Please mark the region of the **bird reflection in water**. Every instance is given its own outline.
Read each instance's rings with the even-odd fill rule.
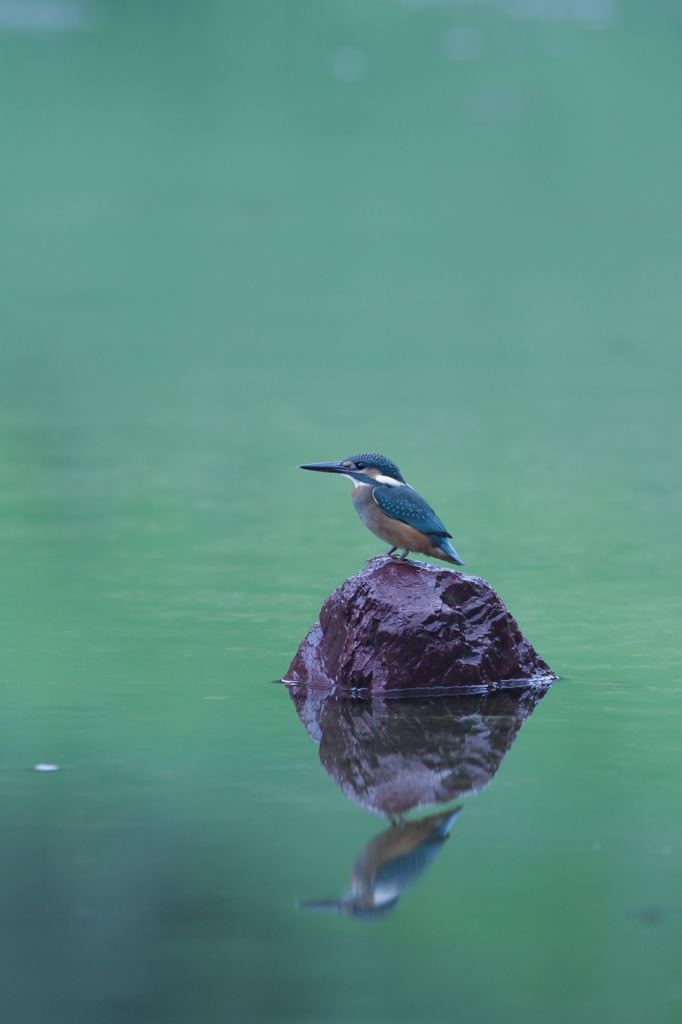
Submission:
[[[518,735],[519,730],[547,690],[501,691],[491,695],[409,699],[350,699],[292,684],[288,688],[299,716],[312,738],[319,743],[321,764],[346,795],[370,811],[388,817],[392,825],[373,838],[359,854],[351,871],[351,891],[340,899],[300,903],[302,909],[336,912],[364,920],[378,919],[394,908],[405,889],[430,865],[443,846],[461,806],[417,820],[403,821],[403,815],[414,808],[457,800],[464,794],[477,792],[489,784]]]
[[[448,837],[451,826],[463,807],[457,807],[443,813],[418,820],[393,822],[390,828],[378,834],[363,849],[354,864],[351,873],[351,892],[337,901],[312,901],[299,904],[304,909],[337,912],[360,919],[376,919],[394,908],[403,891],[417,878],[434,859]]]

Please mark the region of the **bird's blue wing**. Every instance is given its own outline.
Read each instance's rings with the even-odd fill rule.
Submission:
[[[435,513],[422,497],[410,487],[403,486],[378,485],[372,489],[374,499],[385,514],[391,518],[401,521],[426,534],[445,537],[451,536]]]

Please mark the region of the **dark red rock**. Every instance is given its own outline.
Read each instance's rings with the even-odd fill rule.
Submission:
[[[374,694],[446,688],[455,692],[484,692],[501,688],[548,684],[556,677],[520,631],[517,624],[493,589],[482,579],[447,568],[414,561],[397,562],[386,556],[372,560],[361,572],[345,581],[324,603],[319,619],[301,644],[284,680],[326,689]]]
[[[319,757],[323,766],[345,795],[375,813],[394,816],[428,804],[449,802],[469,793],[478,792],[492,780],[524,724],[547,689],[534,688],[526,691],[506,691],[477,696],[420,697],[412,699],[354,699],[297,684],[287,685],[298,714],[311,737],[319,744]]]

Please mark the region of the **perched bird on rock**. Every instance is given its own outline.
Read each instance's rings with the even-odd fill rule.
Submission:
[[[301,465],[300,469],[340,474],[349,478],[353,482],[352,498],[355,509],[363,522],[373,533],[392,546],[387,554],[392,555],[399,548],[404,549],[399,561],[405,560],[410,550],[461,566],[465,565],[450,542],[451,535],[428,504],[403,478],[396,464],[384,456],[374,453],[362,453],[338,462]]]

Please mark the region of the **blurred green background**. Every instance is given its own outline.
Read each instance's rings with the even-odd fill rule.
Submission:
[[[682,805],[680,607],[682,232],[682,5],[672,0],[345,0],[306,2],[0,0],[0,495],[2,716],[0,890],[4,1015],[13,1024],[249,1021],[562,1024],[678,1021],[682,1012]],[[537,709],[490,787],[467,803],[442,854],[390,917],[373,925],[300,913],[295,902],[343,889],[355,856],[382,823],[346,799],[324,772],[280,679],[328,593],[383,547],[354,516],[347,482],[297,471],[297,463],[333,460],[366,450],[388,454],[444,520],[469,571],[490,581],[560,679]],[[31,773],[39,760],[61,764],[58,775]]]

